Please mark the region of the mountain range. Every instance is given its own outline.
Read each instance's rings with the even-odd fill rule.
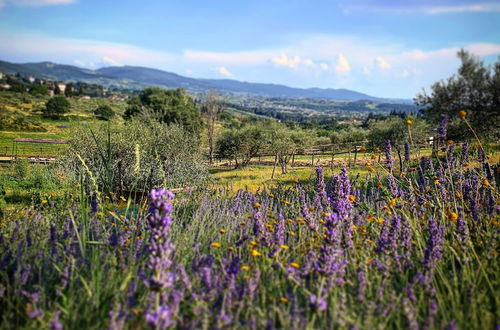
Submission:
[[[297,99],[301,98],[326,99],[348,101],[366,100],[378,102],[388,101],[402,103],[408,103],[412,101],[401,99],[386,99],[372,96],[348,89],[295,88],[277,84],[257,83],[245,82],[229,79],[205,79],[185,77],[174,73],[151,68],[134,66],[119,66],[105,67],[94,70],[49,62],[29,63],[15,63],[0,61],[0,72],[11,74],[19,74],[26,76],[64,81],[79,81],[101,85],[110,88],[121,88],[137,90],[152,86],[167,88],[182,88],[195,93],[204,93],[211,89],[216,90],[220,93],[228,93],[233,95]]]

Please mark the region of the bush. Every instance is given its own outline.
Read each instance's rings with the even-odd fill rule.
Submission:
[[[178,124],[192,132],[198,133],[201,130],[202,122],[200,110],[196,106],[192,98],[182,89],[165,90],[155,87],[151,87],[145,89],[129,101],[129,104],[124,116],[127,119],[137,115],[149,115],[153,118],[163,123],[170,124]]]
[[[115,116],[115,113],[112,108],[108,105],[100,105],[94,112],[94,114],[98,119],[108,121]]]
[[[40,123],[33,120],[29,117],[21,113],[15,112],[8,112],[6,111],[2,113],[3,109],[0,107],[0,131],[20,131],[41,132],[45,132],[46,130]]]
[[[200,185],[206,180],[208,173],[199,148],[199,142],[188,132],[176,125],[169,126],[157,122],[134,119],[124,126],[112,131],[104,125],[92,132],[89,128],[82,128],[75,133],[67,153],[62,159],[61,165],[76,179],[82,174],[90,180],[89,171],[96,181],[100,190],[107,192],[120,192],[136,190],[143,191],[159,186],[180,187]],[[85,170],[79,155],[90,171]]]
[[[70,104],[68,100],[63,96],[55,96],[47,101],[45,109],[42,110],[44,116],[47,117],[51,118],[56,119],[60,118],[63,114],[70,112]]]

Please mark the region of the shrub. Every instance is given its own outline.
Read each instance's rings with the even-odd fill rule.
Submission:
[[[45,109],[42,110],[44,116],[47,117],[51,118],[56,119],[60,118],[63,114],[70,112],[70,104],[68,100],[63,96],[55,96],[47,101]]]
[[[155,87],[151,87],[143,90],[139,94],[131,99],[125,114],[125,118],[128,119],[138,115],[143,115],[148,114],[153,118],[163,123],[170,124],[178,124],[193,132],[197,133],[201,130],[202,122],[200,110],[196,106],[192,98],[182,89],[165,90]]]
[[[203,184],[208,174],[199,149],[199,142],[188,132],[176,125],[167,125],[156,122],[134,119],[122,127],[112,130],[102,125],[97,131],[92,131],[88,128],[82,128],[76,132],[70,143],[67,154],[63,158],[61,164],[75,179],[81,174],[85,174],[89,180],[89,171],[96,181],[99,188],[106,192],[119,192],[135,190],[145,190],[158,186],[179,187]],[[81,159],[89,169],[83,168]]]
[[[98,119],[108,121],[115,116],[115,113],[112,108],[108,105],[100,105],[94,112],[94,114]]]

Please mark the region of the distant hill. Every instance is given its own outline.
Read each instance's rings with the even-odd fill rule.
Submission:
[[[205,92],[211,89],[215,89],[222,93],[227,93],[244,96],[253,96],[283,98],[292,98],[296,99],[303,98],[340,100],[349,101],[366,100],[378,102],[383,102],[387,101],[403,103],[412,102],[408,100],[391,100],[372,96],[346,89],[329,89],[313,88],[305,89],[288,87],[284,85],[244,82],[228,79],[198,79],[186,77],[173,73],[151,68],[131,66],[113,67],[107,67],[96,70],[92,70],[69,65],[63,65],[50,62],[16,64],[0,60],[0,72],[12,74],[18,73],[24,76],[32,76],[40,78],[50,78],[65,81],[79,81],[98,84],[108,87],[135,89],[141,89],[148,86],[157,86],[167,88],[182,88],[194,92]]]

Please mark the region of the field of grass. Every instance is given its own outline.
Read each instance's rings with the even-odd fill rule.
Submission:
[[[270,187],[270,166],[251,166],[243,170],[212,171],[219,185],[231,182],[249,190],[236,193],[199,189],[175,195],[160,189],[153,191],[148,200],[122,197],[112,202],[99,191],[86,192],[83,186],[72,187],[71,193],[57,198],[40,200],[9,215],[0,225],[0,328],[96,328],[188,328],[261,329],[266,328],[307,329],[356,328],[364,329],[435,328],[494,329],[500,319],[498,288],[498,190],[487,162],[473,168],[462,165],[475,156],[459,154],[449,163],[425,160],[419,171],[408,171],[404,177],[371,173],[362,180],[356,180],[356,168],[349,172],[293,167],[285,177],[278,174],[276,182],[287,186]],[[11,169],[19,185],[45,177],[19,166]],[[264,191],[251,192],[258,181],[269,187]]]
[[[21,114],[32,120],[41,124],[41,127],[46,131],[40,132],[33,132],[21,130],[13,131],[0,131],[0,155],[9,155],[16,154],[20,156],[56,156],[65,150],[65,145],[56,145],[33,143],[24,143],[13,144],[13,139],[20,138],[51,139],[67,139],[71,138],[73,130],[83,126],[95,127],[100,121],[93,116],[93,112],[99,105],[109,105],[115,111],[116,116],[113,120],[113,125],[119,125],[123,123],[121,117],[126,107],[126,102],[122,101],[112,100],[105,98],[96,98],[86,99],[77,97],[69,98],[71,106],[71,112],[59,120],[46,119],[41,117],[40,113],[49,97],[34,96],[24,93],[0,92],[0,111],[14,114]]]

